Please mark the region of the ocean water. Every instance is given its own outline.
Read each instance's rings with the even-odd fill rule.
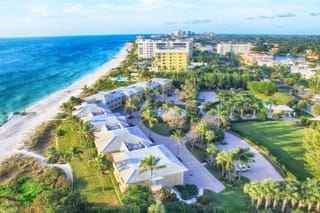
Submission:
[[[27,38],[6,38],[0,39],[0,125],[6,121],[8,114],[18,111],[22,111],[29,106],[60,89],[68,86],[81,77],[94,71],[113,58],[124,46],[126,42],[135,39],[135,35],[110,35],[106,36],[83,36]]]

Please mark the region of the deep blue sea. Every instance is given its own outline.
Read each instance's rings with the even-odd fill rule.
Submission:
[[[4,38],[0,39],[0,125],[5,121],[9,112],[21,111],[52,93],[69,85],[83,76],[94,71],[113,58],[124,46],[127,41],[134,40],[137,35],[110,35],[106,36],[82,36],[27,38]]]

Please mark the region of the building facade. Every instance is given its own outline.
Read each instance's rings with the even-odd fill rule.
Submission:
[[[247,54],[241,54],[241,63],[247,65],[251,65],[256,64],[260,66],[264,65],[271,66],[274,64],[274,56],[272,55],[257,53],[249,53]]]
[[[251,49],[251,45],[250,43],[244,44],[225,43],[224,43],[221,43],[217,44],[217,53],[223,55],[225,55],[230,52],[237,54],[245,54],[249,53]]]

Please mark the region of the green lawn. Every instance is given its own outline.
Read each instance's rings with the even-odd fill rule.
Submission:
[[[250,198],[240,189],[227,188],[220,193],[216,193],[211,191],[205,191],[205,195],[210,199],[212,203],[216,204],[218,206],[222,206],[226,211],[224,212],[251,212],[250,203]]]
[[[241,134],[242,136],[247,137],[257,144],[262,146],[268,149],[271,154],[277,158],[279,162],[283,165],[300,180],[303,180],[310,176],[305,167],[303,159],[304,151],[303,147],[302,142],[304,135],[304,129],[295,125],[295,122],[285,121],[268,121],[264,122],[246,122],[236,123],[232,124],[232,129]]]
[[[272,96],[268,96],[264,94],[260,93],[255,93],[254,95],[263,102],[265,103],[270,102],[271,98],[272,99],[276,100],[276,104],[288,105],[287,104],[294,99],[291,98],[291,97],[281,92],[275,92]]]
[[[168,124],[161,122],[157,123],[155,123],[151,129],[154,132],[161,135],[166,136],[170,136],[171,132],[170,130],[170,126]]]
[[[81,159],[77,159],[71,160],[70,164],[73,172],[74,180],[74,191],[79,191],[88,201],[96,206],[105,207],[117,207],[121,205],[117,195],[120,195],[120,191],[114,179],[112,169],[110,166],[110,175],[108,176],[102,174],[101,170],[97,168],[96,164],[93,158],[93,154],[94,150],[90,149],[83,149],[84,153],[81,155]],[[78,141],[76,134],[71,131],[69,125],[63,124],[62,129],[66,131],[66,134],[58,139],[58,145],[59,151],[63,151],[67,150],[70,146],[76,146],[81,147]]]

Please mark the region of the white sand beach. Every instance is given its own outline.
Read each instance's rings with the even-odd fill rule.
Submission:
[[[52,94],[28,108],[26,109],[27,115],[16,115],[10,120],[2,126],[0,128],[0,161],[1,161],[13,154],[20,148],[24,145],[23,143],[28,135],[38,126],[42,123],[49,120],[54,119],[54,118],[60,110],[59,107],[62,103],[66,101],[72,96],[77,96],[81,93],[82,89],[85,85],[90,86],[103,75],[107,74],[110,70],[119,66],[121,62],[123,62],[132,46],[129,42],[113,59],[105,64],[100,68],[94,72],[85,76],[68,87],[67,87]]]

